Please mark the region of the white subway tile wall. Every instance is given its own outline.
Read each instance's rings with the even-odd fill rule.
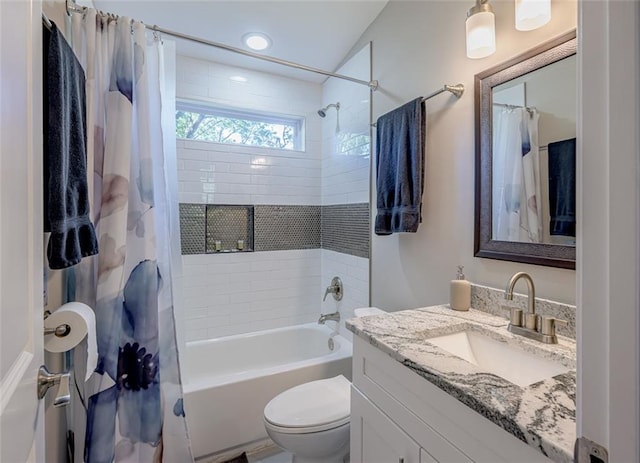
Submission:
[[[345,328],[344,321],[354,316],[354,308],[367,307],[369,303],[369,259],[341,253],[324,249],[322,253],[322,277],[320,299],[324,296],[325,290],[334,276],[339,276],[343,282],[344,294],[342,301],[335,301],[332,296],[328,295],[325,301],[320,304],[322,313],[331,313],[339,310],[341,317],[338,332],[343,336],[351,340],[351,332]],[[337,323],[329,321],[327,325],[334,329]]]
[[[305,117],[305,151],[291,151],[221,144],[190,140],[177,140],[179,203],[298,205],[321,205],[321,121],[316,112],[320,106],[322,91],[321,85],[180,56],[177,60],[177,98],[272,113]],[[186,341],[207,339],[308,322],[317,320],[319,309],[317,294],[321,270],[320,249],[298,251],[281,251],[224,255],[201,255],[183,256],[186,327]],[[248,78],[247,82],[232,81],[228,78],[238,75]]]
[[[177,140],[179,203],[270,205],[322,205],[369,202],[369,157],[364,146],[369,143],[369,88],[331,78],[321,85],[180,56],[177,60],[177,98],[260,111],[305,117],[305,151],[289,151],[185,140]],[[320,314],[340,310],[342,315],[340,334],[351,336],[344,326],[344,320],[352,317],[354,308],[369,305],[369,259],[322,249],[310,249],[214,255],[183,255],[183,286],[187,342],[317,321]],[[370,69],[368,45],[346,63],[338,72],[368,80]],[[336,274],[342,278],[346,294],[339,304],[331,298],[321,304],[325,288]],[[330,111],[324,120],[315,113],[320,107],[340,100],[340,135],[336,134],[336,111]],[[235,82],[228,78],[237,75],[246,77],[248,82]]]
[[[321,205],[321,121],[316,112],[321,103],[322,85],[248,70],[182,56],[177,57],[177,99],[209,103],[216,105],[305,117],[305,151],[295,151],[233,145],[190,140],[178,140],[178,195],[180,203],[254,204]],[[229,77],[239,75],[246,77],[248,82],[231,81]]]
[[[358,85],[330,77],[323,86],[323,105],[340,101],[339,120],[340,132],[336,133],[337,118],[338,113],[333,109],[328,111],[322,127],[322,205],[354,203],[369,203],[370,127],[370,92],[368,87]],[[370,45],[366,45],[336,72],[369,81],[370,77]]]
[[[237,254],[208,254],[183,256],[183,286],[186,323],[186,340],[190,341],[213,338],[317,321],[319,314],[319,304],[318,289],[321,284],[322,249],[305,250],[277,251]]]
[[[321,162],[313,152],[298,152],[187,140],[177,140],[178,162],[178,197],[180,203],[259,204],[320,205]]]

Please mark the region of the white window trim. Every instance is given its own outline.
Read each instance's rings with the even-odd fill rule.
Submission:
[[[203,114],[248,120],[276,124],[290,125],[294,127],[293,149],[279,149],[282,151],[305,152],[305,118],[301,116],[288,115],[250,109],[229,107],[210,103],[178,99],[176,102],[176,111],[185,111]],[[225,145],[244,146],[263,149],[278,149],[266,146],[247,145],[236,143],[221,143],[204,140],[193,139],[193,140]]]

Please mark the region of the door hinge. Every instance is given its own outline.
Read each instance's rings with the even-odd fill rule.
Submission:
[[[575,449],[575,463],[608,463],[608,452],[605,447],[585,437],[576,438]]]

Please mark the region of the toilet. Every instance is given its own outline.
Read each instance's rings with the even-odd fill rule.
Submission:
[[[331,378],[313,381],[296,386],[281,393],[272,399],[264,408],[264,425],[269,436],[277,445],[293,454],[293,463],[343,463],[349,453],[350,433],[350,381],[342,375]],[[374,308],[355,309],[355,317],[384,314],[382,310]]]
[[[349,451],[350,415],[350,381],[340,375],[332,378],[313,381],[296,386],[281,393],[268,403],[264,411],[264,421],[266,430],[271,439],[280,447],[292,453],[294,463],[342,463]]]

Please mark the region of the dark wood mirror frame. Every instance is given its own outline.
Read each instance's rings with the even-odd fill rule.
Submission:
[[[493,107],[492,88],[533,71],[575,54],[577,48],[576,32],[574,30],[530,50],[507,61],[475,75],[475,127],[476,131],[475,200],[475,233],[474,256],[479,257],[503,260],[571,269],[575,269],[576,248],[572,246],[550,244],[500,241],[492,239],[492,111]]]

